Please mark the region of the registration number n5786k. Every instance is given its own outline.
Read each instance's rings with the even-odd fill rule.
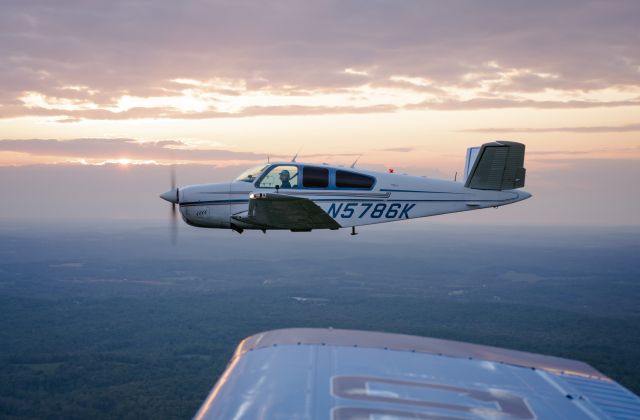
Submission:
[[[409,212],[416,204],[407,203],[403,204],[399,203],[372,203],[363,202],[359,203],[332,203],[327,212],[331,217],[336,218],[338,217],[346,219],[354,217],[361,218],[368,216],[375,219],[380,218],[397,219],[410,218]]]

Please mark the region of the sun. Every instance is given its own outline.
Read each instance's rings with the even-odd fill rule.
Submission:
[[[127,165],[131,164],[131,160],[126,158],[121,158],[117,160],[118,163],[123,166],[129,166]]]

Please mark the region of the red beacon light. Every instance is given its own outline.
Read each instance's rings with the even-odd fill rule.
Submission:
[[[395,169],[391,168],[389,168],[388,171],[388,173],[392,173],[391,174],[395,173]]]

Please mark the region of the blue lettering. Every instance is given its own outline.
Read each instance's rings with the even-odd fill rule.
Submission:
[[[406,204],[400,213],[399,219],[400,218],[404,217],[403,216],[408,219],[409,218],[409,214],[408,213],[412,208],[416,206],[416,204]]]
[[[371,217],[374,218],[380,218],[383,214],[383,213],[386,208],[386,204],[382,203],[379,203],[375,205],[374,209],[371,213]]]
[[[357,217],[361,218],[365,216],[365,215],[369,210],[372,206],[374,204],[370,203],[362,203],[361,202],[362,206],[366,207],[364,211]]]
[[[328,213],[331,217],[335,218],[339,215],[338,214],[342,208],[343,204],[341,202],[337,208],[336,207],[336,203],[332,203],[328,211]]]
[[[398,213],[399,208],[400,210],[401,204],[397,203],[394,203],[390,205],[385,216],[387,218],[393,218],[397,217]]]
[[[346,204],[343,211],[341,215],[342,218],[350,218],[353,216],[354,212],[354,207],[356,207],[359,205],[356,203],[350,203]]]

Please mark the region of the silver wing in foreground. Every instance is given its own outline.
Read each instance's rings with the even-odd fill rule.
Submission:
[[[499,418],[504,419],[640,419],[640,398],[585,363],[571,360],[460,342],[395,334],[359,331],[324,329],[286,329],[267,332],[248,337],[238,347],[228,367],[196,415],[197,419],[443,419]]]

